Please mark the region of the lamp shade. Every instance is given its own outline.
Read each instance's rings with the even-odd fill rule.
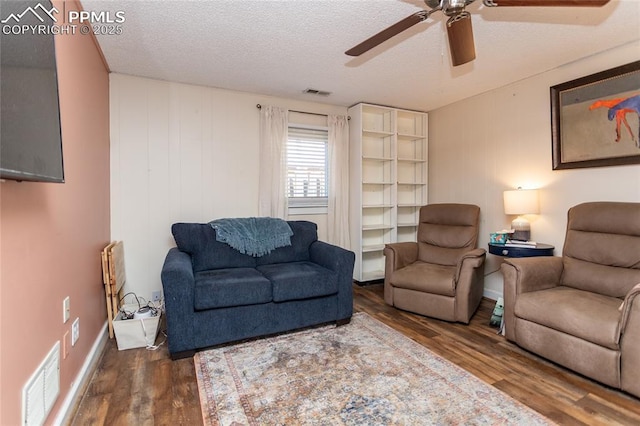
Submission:
[[[503,197],[504,201],[504,210],[505,214],[510,215],[539,214],[538,190],[534,189],[524,190],[526,189],[518,189],[516,190],[510,190],[504,191]]]

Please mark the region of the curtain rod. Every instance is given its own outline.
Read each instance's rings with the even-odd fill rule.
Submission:
[[[329,115],[319,113],[309,112],[294,110],[289,110],[290,112],[306,114],[312,115],[321,116],[327,117]],[[261,109],[263,105],[259,104],[258,104],[256,105],[257,109]],[[350,118],[348,115],[347,119],[350,120]]]

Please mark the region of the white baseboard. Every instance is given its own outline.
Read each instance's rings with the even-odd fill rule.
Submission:
[[[52,424],[57,425],[69,424],[72,419],[68,417],[74,414],[71,410],[76,406],[77,399],[83,397],[77,393],[84,388],[85,383],[90,380],[93,369],[93,365],[97,362],[108,339],[107,324],[106,320],[99,333],[78,374],[73,382],[72,386],[59,410],[55,419]]]
[[[494,290],[485,288],[483,292],[483,296],[494,301],[497,301],[499,297],[503,297],[503,295],[501,292]]]

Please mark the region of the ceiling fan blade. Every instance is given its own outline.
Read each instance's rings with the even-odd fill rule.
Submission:
[[[484,4],[488,6],[561,6],[570,7],[574,6],[581,7],[599,7],[606,4],[611,0],[485,0]]]
[[[346,51],[345,54],[352,56],[359,56],[389,39],[418,23],[423,21],[428,17],[429,13],[426,11],[421,11],[409,16],[378,33],[354,47]]]
[[[452,61],[453,66],[458,66],[469,62],[475,59],[475,50],[471,19],[471,14],[464,12],[449,19],[446,25]]]

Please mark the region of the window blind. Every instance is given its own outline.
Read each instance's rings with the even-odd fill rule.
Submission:
[[[323,130],[295,127],[289,127],[288,131],[287,154],[287,194],[290,206],[327,206],[328,184],[328,151],[327,146],[328,132]]]

